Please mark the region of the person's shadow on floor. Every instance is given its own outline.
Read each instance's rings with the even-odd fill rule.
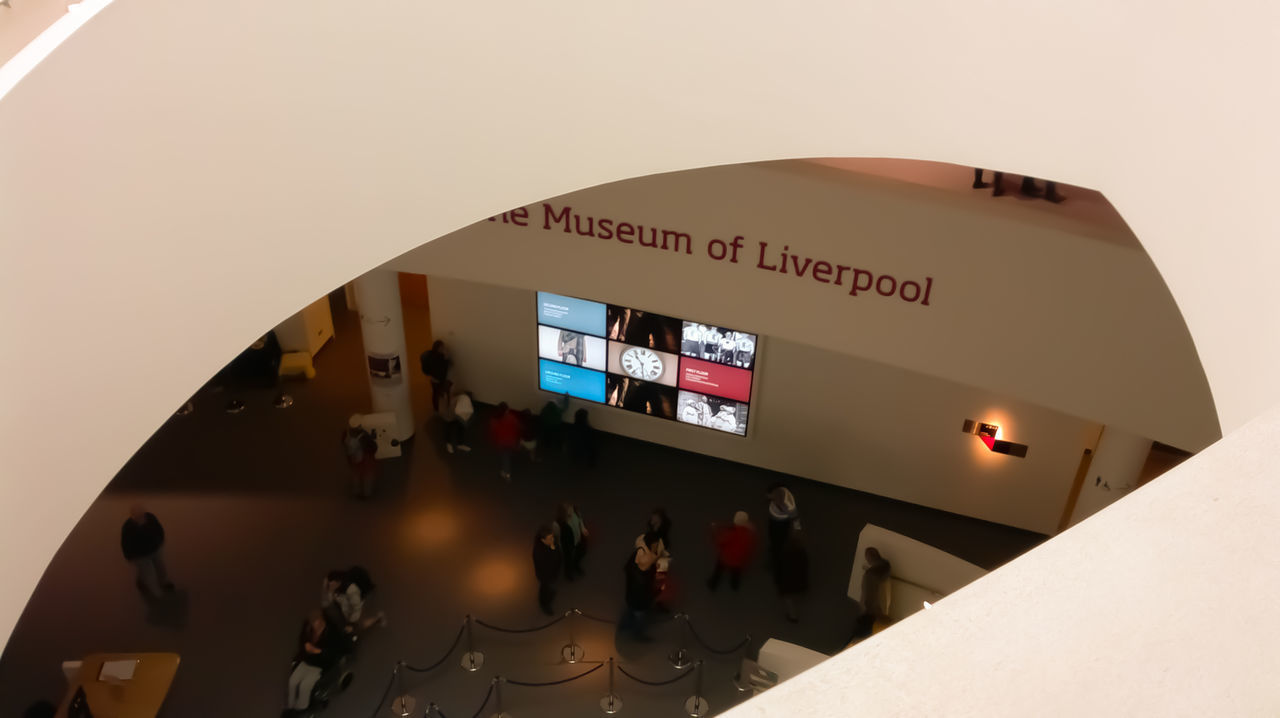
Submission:
[[[147,608],[146,621],[150,624],[161,627],[176,629],[181,629],[186,627],[189,615],[189,597],[185,589],[178,589],[162,597],[146,597]]]

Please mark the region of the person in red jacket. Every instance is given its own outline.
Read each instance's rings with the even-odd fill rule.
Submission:
[[[502,401],[496,408],[489,421],[490,438],[499,453],[501,460],[500,476],[508,482],[511,478],[511,463],[512,455],[520,442],[521,428],[518,414],[509,409],[506,403]]]
[[[717,551],[717,562],[713,573],[707,583],[709,590],[715,591],[724,572],[728,572],[730,586],[735,592],[739,588],[742,571],[749,563],[754,553],[756,542],[755,530],[750,521],[746,511],[737,511],[731,526],[719,526],[713,523],[714,539]]]

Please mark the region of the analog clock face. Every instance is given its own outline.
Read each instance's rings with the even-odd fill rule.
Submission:
[[[656,380],[663,373],[663,364],[661,358],[654,352],[645,348],[633,347],[626,350],[621,354],[620,361],[623,370],[627,375],[637,379],[652,381]]]

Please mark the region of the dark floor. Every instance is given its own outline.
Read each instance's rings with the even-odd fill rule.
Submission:
[[[496,456],[480,441],[474,454],[447,455],[439,446],[436,423],[428,420],[401,459],[382,462],[382,483],[374,500],[356,503],[344,494],[347,473],[338,440],[349,413],[367,408],[357,321],[336,306],[337,338],[316,357],[317,378],[253,390],[207,386],[194,399],[195,413],[174,417],[137,453],[71,533],[42,580],[0,659],[0,716],[15,716],[35,698],[60,699],[65,689],[59,663],[95,651],[174,651],[183,656],[163,716],[278,716],[300,619],[316,602],[325,570],[360,562],[380,585],[371,602],[389,613],[389,628],[369,634],[356,660],[356,680],[326,711],[329,716],[391,715],[375,708],[396,662],[430,665],[449,647],[466,613],[501,627],[533,627],[546,622],[536,605],[530,557],[534,529],[565,499],[581,505],[593,536],[584,579],[562,586],[555,606],[615,619],[622,608],[622,564],[651,507],[665,505],[672,515],[673,578],[679,590],[673,609],[689,614],[698,633],[718,649],[750,635],[749,653],[771,636],[830,653],[840,649],[851,627],[846,589],[858,531],[869,521],[916,538],[992,569],[1044,540],[1042,536],[629,439],[602,436],[602,461],[595,471],[577,470],[556,456],[540,464],[518,463],[511,485],[498,478]],[[470,674],[459,667],[461,647],[439,669],[407,678],[421,711],[433,700],[452,718],[475,714],[494,675],[532,683],[570,677],[592,665],[565,665],[558,654],[572,627],[589,660],[616,659],[640,678],[663,680],[677,675],[666,659],[679,639],[678,625],[668,620],[654,627],[655,642],[643,645],[615,635],[614,626],[578,619],[535,633],[505,634],[477,626],[474,640],[487,659],[482,671]],[[811,556],[812,584],[797,624],[787,623],[768,576],[759,565],[749,573],[740,592],[708,593],[704,582],[713,562],[707,525],[744,508],[758,524],[765,520],[764,488],[775,480],[788,479],[802,512]],[[150,605],[139,596],[118,547],[119,527],[134,500],[143,500],[167,527],[167,562],[180,591],[171,601]],[[608,677],[602,669],[579,681],[551,687],[504,686],[504,709],[523,718],[598,716]],[[694,687],[691,678],[666,687],[643,687],[618,674],[616,691],[631,716],[679,716]],[[730,683],[737,657],[717,657],[693,643],[693,656],[706,659],[704,689],[714,715],[742,699]],[[416,356],[430,342],[425,309],[405,309],[410,356]],[[412,377],[420,424],[430,414],[423,381]],[[282,388],[296,399],[292,409],[274,410],[270,400]],[[248,408],[235,416],[221,410],[235,396]]]

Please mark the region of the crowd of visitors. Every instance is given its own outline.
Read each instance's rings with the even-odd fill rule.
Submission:
[[[648,641],[648,628],[652,614],[670,612],[669,603],[678,599],[669,579],[673,558],[671,552],[671,530],[673,523],[664,507],[656,507],[650,513],[623,562],[623,586],[624,608],[620,628],[639,641]],[[567,501],[557,505],[555,520],[538,527],[534,537],[532,556],[539,608],[546,614],[554,615],[555,585],[562,571],[566,580],[572,581],[584,574],[581,565],[590,532],[578,507]],[[768,490],[771,550],[767,568],[772,576],[787,620],[798,621],[797,601],[809,588],[809,559],[799,527],[798,511],[794,496],[782,485],[774,485]],[[734,513],[731,524],[711,524],[711,545],[714,551],[713,569],[706,583],[708,590],[715,592],[724,574],[728,574],[730,587],[736,592],[755,558],[757,542],[756,529],[747,511],[740,510]]]

